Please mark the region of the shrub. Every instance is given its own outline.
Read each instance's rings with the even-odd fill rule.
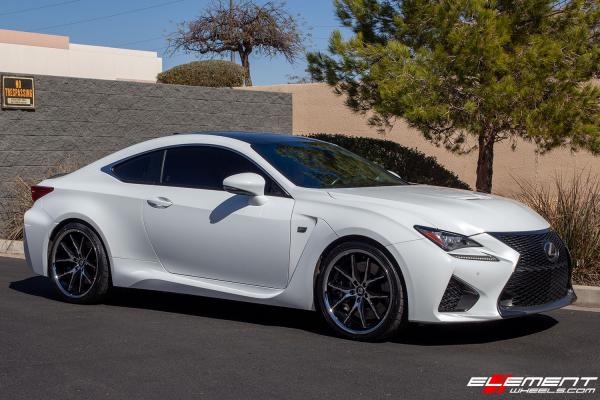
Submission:
[[[25,212],[30,208],[32,204],[30,184],[19,176],[17,176],[13,181],[9,189],[9,193],[10,199],[3,199],[1,206],[4,217],[3,236],[9,240],[22,240],[23,236],[23,217]]]
[[[562,176],[556,176],[551,186],[545,186],[528,181],[515,179],[520,190],[515,197],[526,204],[546,219],[561,236],[570,251],[573,262],[573,283],[583,284],[600,285],[600,178],[589,172],[585,174],[575,172],[571,178],[566,179]]]
[[[197,61],[179,65],[158,74],[157,79],[159,83],[212,87],[238,87],[243,85],[245,75],[243,67],[235,63],[219,60],[208,60],[206,61]]]
[[[427,156],[418,150],[407,148],[395,142],[387,140],[362,137],[358,137],[335,134],[325,134],[321,133],[309,135],[310,137],[336,144],[382,166],[386,169],[397,173],[404,179],[410,182],[463,189],[471,189],[468,185],[459,179],[457,175],[440,165],[434,157]]]
[[[8,196],[0,202],[0,211],[5,215],[1,232],[6,239],[11,240],[23,240],[23,218],[26,211],[33,205],[31,197],[31,186],[35,183],[24,180],[22,177],[18,176],[14,178],[8,190]],[[45,174],[46,177],[69,173],[79,168],[83,163],[76,157],[68,157],[48,169]]]

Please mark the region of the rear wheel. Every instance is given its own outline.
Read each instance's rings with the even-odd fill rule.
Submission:
[[[105,296],[109,287],[109,262],[103,245],[97,234],[85,224],[73,222],[66,225],[59,230],[51,244],[51,249],[49,257],[49,276],[59,295],[68,302],[83,304],[96,303],[101,301]]]
[[[396,332],[406,319],[406,300],[399,272],[385,253],[375,246],[360,242],[347,242],[336,247],[326,256],[317,279],[316,292],[316,299],[320,310],[327,323],[341,336],[356,340],[373,341],[382,340]]]

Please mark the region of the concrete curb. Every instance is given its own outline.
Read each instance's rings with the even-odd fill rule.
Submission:
[[[578,298],[576,302],[573,304],[574,308],[572,309],[600,308],[600,287],[593,286],[573,285],[573,287]],[[24,253],[23,242],[14,240],[15,241],[0,239],[0,256],[25,259]]]
[[[600,287],[593,286],[573,285],[574,290],[578,298],[574,305],[581,307],[600,307]]]
[[[0,239],[0,256],[18,258],[25,259],[24,252],[23,241],[12,240],[8,240]]]

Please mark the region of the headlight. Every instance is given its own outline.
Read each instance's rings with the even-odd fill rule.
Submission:
[[[466,236],[460,234],[439,230],[438,229],[420,226],[414,226],[415,229],[423,235],[441,248],[446,251],[452,251],[463,248],[474,247],[482,247],[482,245]]]

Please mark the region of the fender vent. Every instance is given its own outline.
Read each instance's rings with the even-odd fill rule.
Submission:
[[[438,308],[438,312],[462,312],[467,311],[479,300],[479,293],[474,289],[453,275],[448,284]]]

